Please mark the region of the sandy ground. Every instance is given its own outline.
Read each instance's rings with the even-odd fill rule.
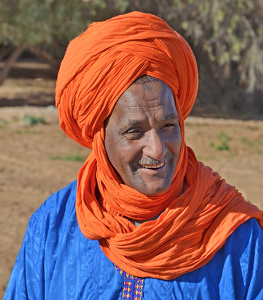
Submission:
[[[0,106],[5,106],[5,102],[14,107],[0,107],[0,211],[1,215],[0,222],[1,229],[0,234],[0,298],[2,298],[17,254],[21,245],[28,221],[31,215],[49,195],[76,179],[79,170],[90,151],[68,139],[59,127],[56,108],[50,105],[53,101],[54,80],[40,79],[27,81],[30,87],[24,81],[14,87],[14,79],[8,79],[0,89]],[[245,196],[248,200],[263,209],[263,191],[262,187],[263,161],[263,121],[245,121],[209,119],[190,117],[186,123],[186,143],[193,148],[199,160],[210,166],[215,170],[231,184],[236,186]],[[34,105],[40,100],[44,102],[47,107],[26,106],[20,107],[15,106],[25,104]],[[19,92],[21,97],[16,97]]]

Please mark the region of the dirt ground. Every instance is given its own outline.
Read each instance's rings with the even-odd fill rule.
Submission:
[[[76,179],[79,169],[90,152],[65,136],[59,126],[56,108],[52,105],[54,101],[54,91],[55,83],[54,79],[43,78],[31,79],[8,78],[0,88],[0,211],[1,215],[0,222],[1,229],[0,234],[0,298],[3,297],[15,259],[21,245],[28,221],[31,215],[49,195]],[[246,199],[263,209],[263,191],[262,187],[263,161],[263,121],[247,121],[229,120],[189,117],[185,126],[187,144],[193,148],[199,160],[210,166],[230,183],[235,186],[245,195]]]

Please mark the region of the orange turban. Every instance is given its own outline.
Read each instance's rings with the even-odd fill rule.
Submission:
[[[187,272],[192,271],[206,264],[224,244],[228,236],[241,224],[252,217],[257,218],[263,227],[263,213],[254,206],[246,202],[234,187],[230,186],[209,168],[197,161],[192,150],[184,144],[184,120],[188,116],[196,98],[198,83],[198,74],[194,55],[185,40],[162,20],[153,15],[136,12],[118,16],[104,22],[94,23],[81,35],[70,42],[60,68],[57,81],[56,98],[61,127],[69,137],[86,147],[93,148],[92,152],[79,172],[76,203],[76,214],[81,231],[88,239],[98,239],[101,247],[107,257],[118,266],[133,276],[173,279]],[[111,112],[119,98],[135,79],[144,74],[158,78],[170,86],[173,93],[180,121],[182,140],[180,156],[171,186],[166,192],[157,196],[146,196],[120,182],[107,158],[104,146],[104,121]],[[147,220],[163,212],[157,220],[145,222],[136,228],[128,219]],[[184,194],[180,193],[184,183]]]

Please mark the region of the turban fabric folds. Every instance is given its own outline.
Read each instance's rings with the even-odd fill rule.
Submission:
[[[194,153],[184,142],[184,120],[188,116],[196,98],[198,83],[198,74],[194,55],[185,40],[162,20],[150,14],[135,12],[118,16],[104,22],[94,23],[81,35],[73,40],[69,45],[59,71],[56,90],[56,104],[58,108],[61,127],[69,137],[86,147],[94,149],[79,172],[76,205],[76,214],[81,231],[88,239],[98,239],[105,255],[118,266],[134,276],[173,279],[185,273],[196,269],[208,262],[223,245],[230,234],[242,223],[252,217],[256,217],[263,227],[263,214],[254,206],[246,202],[234,187],[226,184],[217,173],[196,160]],[[143,195],[121,182],[115,173],[108,159],[104,146],[104,121],[110,114],[119,98],[135,79],[142,75],[149,75],[164,81],[172,90],[179,117],[182,139],[180,155],[171,186],[166,192],[157,196],[149,196]],[[128,219],[148,220],[161,213],[157,220],[144,222],[138,228]],[[180,194],[183,184],[185,193]]]

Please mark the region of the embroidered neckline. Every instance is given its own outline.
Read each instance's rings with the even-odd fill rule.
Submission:
[[[120,299],[124,300],[128,300],[126,299],[133,300],[142,300],[143,291],[144,283],[144,279],[139,277],[137,277],[130,275],[115,265],[115,269],[122,275],[123,279],[123,283],[122,298]]]

